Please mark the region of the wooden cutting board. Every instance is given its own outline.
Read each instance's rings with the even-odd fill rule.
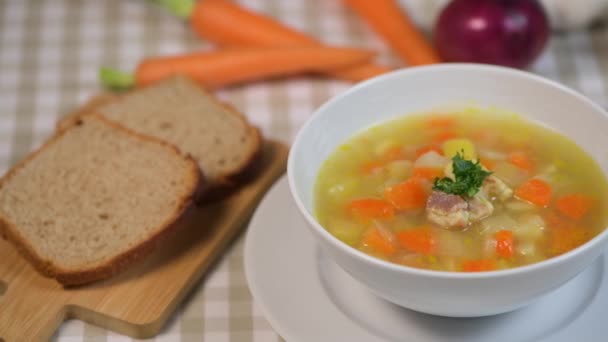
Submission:
[[[52,279],[41,276],[5,241],[0,238],[0,342],[48,340],[60,324],[67,318],[76,318],[104,328],[134,337],[143,338],[154,336],[159,332],[175,308],[245,224],[262,196],[273,182],[285,171],[288,148],[278,142],[266,142],[259,164],[247,184],[223,200],[193,211],[186,224],[148,260],[109,280],[77,288],[66,289]]]

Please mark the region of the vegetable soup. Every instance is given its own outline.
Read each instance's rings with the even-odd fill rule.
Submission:
[[[446,114],[414,115],[377,125],[358,134],[337,148],[321,167],[315,187],[315,210],[319,223],[339,240],[370,255],[399,264],[419,268],[448,271],[484,271],[510,268],[538,262],[569,251],[591,239],[603,230],[607,221],[605,210],[607,202],[608,186],[600,168],[585,152],[567,137],[515,115],[498,114],[488,115],[476,109]]]

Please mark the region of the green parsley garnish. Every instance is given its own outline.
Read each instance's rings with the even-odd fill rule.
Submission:
[[[480,189],[484,179],[492,173],[483,169],[478,159],[476,162],[463,159],[464,154],[458,153],[452,158],[453,173],[455,177],[455,180],[447,177],[439,178],[435,178],[433,186],[433,190],[441,191],[445,193],[458,195],[464,198],[469,198],[474,196]]]

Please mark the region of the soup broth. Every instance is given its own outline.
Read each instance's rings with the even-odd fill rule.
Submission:
[[[413,115],[376,125],[358,134],[338,147],[323,164],[317,178],[315,192],[315,210],[318,222],[333,235],[345,243],[367,254],[395,263],[418,268],[447,271],[485,271],[511,268],[538,262],[572,250],[599,234],[606,225],[607,184],[601,169],[580,147],[563,135],[514,115],[485,114],[480,111],[468,110],[444,114]]]

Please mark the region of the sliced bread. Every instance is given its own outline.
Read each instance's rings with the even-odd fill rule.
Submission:
[[[172,231],[177,220],[190,205],[202,181],[196,161],[183,155],[173,146],[157,139],[137,134],[96,115],[86,115],[58,132],[39,149],[9,171],[0,181],[0,230],[41,273],[55,278],[65,285],[83,284],[111,276],[149,253],[165,237]]]
[[[188,78],[177,76],[150,86],[139,89],[113,99],[105,95],[101,98],[95,98],[84,109],[66,117],[59,123],[59,127],[68,124],[76,118],[91,112],[91,108],[108,119],[137,132],[164,140],[176,146],[185,154],[191,155],[198,163],[210,187],[230,185],[238,175],[250,165],[261,148],[261,138],[258,130],[247,122],[245,117],[229,105],[221,102],[210,93]]]

